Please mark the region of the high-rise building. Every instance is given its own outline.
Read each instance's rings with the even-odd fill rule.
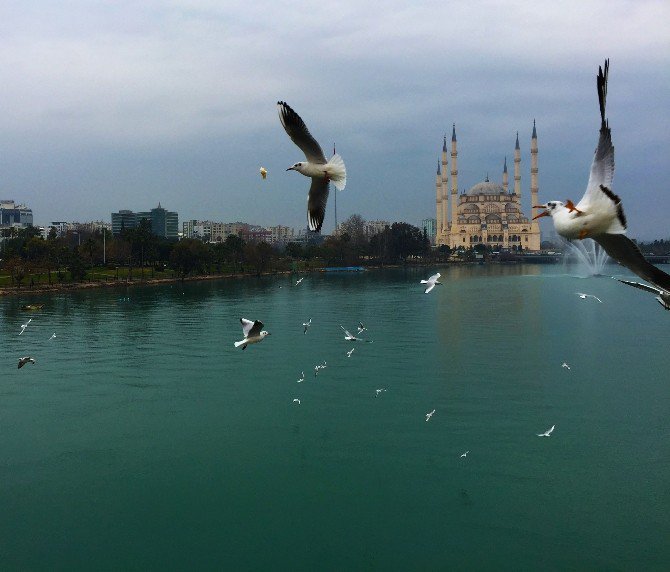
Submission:
[[[15,227],[24,228],[33,225],[33,215],[32,210],[25,205],[21,204],[17,204],[12,200],[0,200],[0,227]]]
[[[433,218],[422,219],[422,227],[425,231],[427,235],[430,240],[431,244],[435,245],[437,219]]]
[[[128,229],[137,227],[142,219],[148,220],[151,224],[151,230],[154,235],[166,238],[178,238],[178,213],[168,211],[159,205],[149,211],[135,213],[129,210],[121,210],[117,213],[112,213],[112,230],[113,234],[117,235],[121,233],[123,229]]]

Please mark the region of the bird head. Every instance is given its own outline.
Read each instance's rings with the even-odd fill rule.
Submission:
[[[541,208],[546,210],[533,217],[533,220],[546,216],[552,216],[556,213],[558,209],[565,208],[564,202],[558,201],[550,201],[544,205],[536,205],[531,208]]]
[[[267,331],[264,330],[259,333],[260,337],[263,338],[269,335],[272,335]]]
[[[298,162],[293,165],[287,169],[287,171],[292,170],[294,170],[298,172],[303,173],[306,166],[306,163],[302,162]]]

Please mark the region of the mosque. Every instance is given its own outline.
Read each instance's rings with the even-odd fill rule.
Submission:
[[[447,141],[445,136],[443,145],[441,163],[438,161],[436,181],[436,245],[448,245],[452,250],[461,247],[469,248],[481,243],[496,250],[503,249],[518,251],[540,251],[540,231],[538,222],[530,220],[521,211],[521,180],[520,169],[521,157],[518,134],[517,132],[514,160],[514,190],[509,193],[507,162],[505,158],[501,184],[486,180],[476,184],[468,190],[458,194],[457,140],[454,124],[451,141],[451,202],[448,198],[448,180]],[[532,205],[538,205],[537,135],[534,121],[531,142],[531,186],[530,190]],[[451,205],[451,217],[449,217],[449,201]]]

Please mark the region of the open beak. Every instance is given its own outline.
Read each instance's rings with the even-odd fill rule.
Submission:
[[[294,170],[294,167],[290,167],[285,170],[287,171]]]
[[[544,210],[544,211],[533,217],[532,220],[535,220],[542,217],[549,216],[550,216],[549,212],[548,210]],[[539,206],[534,206],[531,208],[540,208],[545,209],[548,207],[545,205],[537,205]]]

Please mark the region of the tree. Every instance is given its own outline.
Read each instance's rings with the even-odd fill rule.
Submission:
[[[178,273],[183,283],[186,276],[192,273],[202,273],[210,259],[210,251],[205,243],[196,239],[183,239],[175,244],[170,257],[170,264]]]

